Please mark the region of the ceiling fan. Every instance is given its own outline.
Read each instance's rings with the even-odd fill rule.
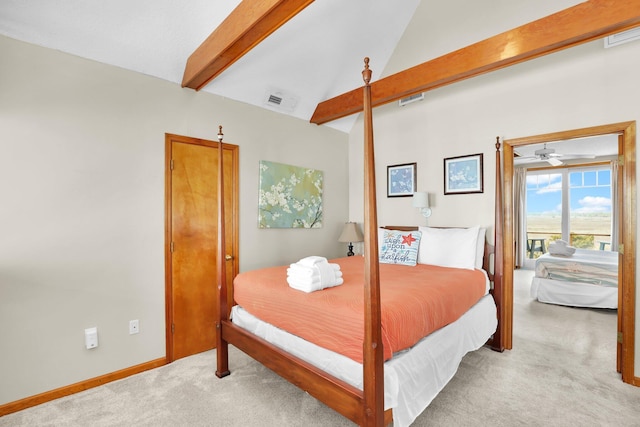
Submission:
[[[596,157],[595,155],[583,154],[564,154],[556,153],[555,149],[546,147],[545,143],[543,148],[534,151],[534,155],[530,156],[519,156],[514,158],[514,165],[519,165],[519,164],[540,162],[545,161],[554,166],[559,166],[565,164],[559,159],[562,158],[570,159],[587,158],[591,159]]]

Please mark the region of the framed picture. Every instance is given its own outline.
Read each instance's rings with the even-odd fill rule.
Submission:
[[[411,197],[416,189],[416,163],[387,166],[387,197]]]
[[[259,168],[260,184],[259,188],[258,213],[259,228],[321,228],[323,219],[323,171],[267,161],[260,161]]]
[[[471,155],[448,158],[444,158],[444,195],[456,194],[483,193],[483,153]]]

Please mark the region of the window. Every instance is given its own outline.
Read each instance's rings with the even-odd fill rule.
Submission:
[[[562,235],[562,174],[545,172],[543,173],[533,173],[527,172],[527,199],[526,203],[527,209],[527,216],[526,221],[528,238],[545,238],[548,242],[550,235]]]
[[[579,248],[592,249],[610,249],[611,221],[611,170],[605,166],[557,169],[527,172],[526,228],[528,239],[544,239],[547,246],[553,240],[562,239]],[[539,256],[541,252],[533,255]]]
[[[610,243],[611,223],[611,173],[609,169],[592,169],[569,170],[569,177],[570,186],[569,193],[569,231],[573,246],[592,249],[601,249],[601,242],[603,250],[606,243]]]

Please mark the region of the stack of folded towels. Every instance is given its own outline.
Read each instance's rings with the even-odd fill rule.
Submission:
[[[576,251],[575,247],[569,246],[566,241],[561,240],[557,240],[550,243],[548,250],[551,255],[556,256],[572,256]]]
[[[290,287],[307,293],[339,285],[343,283],[342,273],[339,264],[329,263],[326,258],[317,256],[309,256],[298,261],[297,263],[291,264],[287,271],[287,281]]]

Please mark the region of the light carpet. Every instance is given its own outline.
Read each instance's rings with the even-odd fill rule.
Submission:
[[[582,309],[543,304],[531,299],[528,294],[532,271],[519,270],[515,272],[513,350],[498,353],[484,347],[465,356],[455,377],[416,420],[413,426],[640,426],[640,389],[623,383],[615,369],[617,313],[613,310]],[[354,426],[349,421],[234,348],[230,347],[230,375],[222,380],[215,377],[215,351],[207,352],[182,359],[168,365],[0,418],[0,427],[37,426],[321,426]]]

